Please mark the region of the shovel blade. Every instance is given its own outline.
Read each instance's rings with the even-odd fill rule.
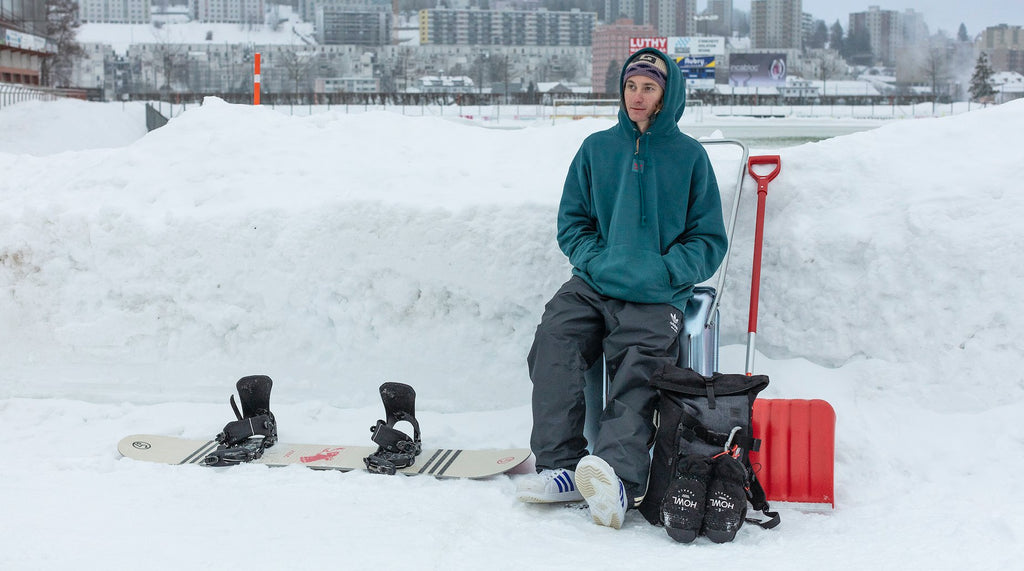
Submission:
[[[827,504],[834,508],[834,473],[835,411],[828,402],[818,399],[756,399],[753,410],[753,434],[762,440],[759,452],[750,452],[750,460],[769,501],[788,502],[807,504]]]

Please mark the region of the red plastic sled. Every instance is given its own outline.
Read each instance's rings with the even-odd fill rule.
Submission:
[[[835,412],[829,403],[823,400],[779,399],[756,399],[753,409],[753,435],[762,440],[759,452],[749,452],[750,462],[770,501],[810,504],[827,504],[834,509],[834,472]]]

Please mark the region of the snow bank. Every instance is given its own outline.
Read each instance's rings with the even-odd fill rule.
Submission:
[[[131,378],[135,398],[201,398],[207,388],[249,371],[277,374],[303,390],[292,398],[324,397],[341,406],[364,401],[380,379],[407,380],[445,397],[451,409],[502,407],[525,403],[529,389],[522,363],[544,301],[568,275],[566,262],[554,244],[554,213],[567,164],[583,136],[608,124],[597,120],[511,131],[485,130],[435,118],[411,118],[385,113],[315,115],[301,118],[213,99],[127,146],[33,157],[1,153],[0,280],[9,297],[0,310],[7,343],[0,351],[13,364],[134,365],[148,373]],[[915,365],[925,384],[954,373],[964,401],[998,402],[1019,396],[1022,378],[1009,367],[1023,356],[1012,340],[1022,329],[1023,302],[1006,287],[1021,282],[1021,267],[1012,261],[1023,239],[1013,222],[1024,208],[1024,198],[1010,188],[1024,157],[1024,149],[1010,145],[1024,120],[1024,103],[944,119],[912,121],[782,151],[783,172],[769,188],[759,341],[766,355],[782,358],[798,356],[833,367],[862,357]],[[755,192],[747,181],[724,302],[723,334],[727,343],[744,342]],[[111,125],[136,116],[135,109],[80,104],[82,112]],[[9,373],[8,392],[34,394],[37,380]],[[717,168],[728,179],[737,162],[724,157]],[[67,397],[84,393],[46,386]],[[731,180],[722,183],[728,205]]]
[[[512,569],[573,565],[593,569],[677,567],[819,569],[825,560],[832,569],[1006,569],[1021,561],[1024,520],[1011,497],[1024,466],[1024,384],[1020,372],[1022,317],[1019,220],[1024,209],[1015,188],[1024,102],[939,120],[916,120],[781,151],[783,172],[769,188],[757,370],[773,378],[765,397],[825,398],[837,409],[836,511],[825,515],[785,509],[781,528],[767,532],[745,525],[732,545],[676,544],[631,512],[620,532],[592,525],[585,511],[518,504],[508,478],[477,482],[326,473],[297,469],[167,467],[119,459],[113,447],[123,435],[140,431],[208,438],[231,417],[225,399],[241,375],[264,372],[275,379],[274,407],[286,441],[369,443],[367,428],[381,413],[375,389],[385,379],[414,384],[425,437],[433,446],[524,446],[531,428],[524,358],[543,304],[569,273],[554,243],[554,217],[564,171],[583,136],[608,124],[595,121],[496,132],[442,120],[375,113],[289,118],[273,111],[212,100],[142,137],[138,107],[74,102],[17,105],[0,110],[0,422],[6,433],[0,441],[0,567],[15,569],[220,567],[225,558],[246,570],[331,565],[412,567]],[[723,305],[723,370],[741,370],[755,189],[748,183]],[[737,162],[718,150],[713,155],[728,196]]]

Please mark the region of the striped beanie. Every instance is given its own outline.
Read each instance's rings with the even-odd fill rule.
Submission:
[[[633,76],[639,75],[647,77],[653,80],[664,90],[666,85],[667,73],[667,68],[664,60],[653,53],[645,52],[634,57],[627,66],[623,75],[623,87],[628,79]]]

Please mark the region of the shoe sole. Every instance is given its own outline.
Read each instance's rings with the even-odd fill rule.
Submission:
[[[587,464],[577,467],[576,474],[576,484],[584,499],[588,503],[593,521],[599,525],[620,529],[623,523],[618,510],[619,498],[618,482],[613,480],[609,473],[600,467]],[[606,492],[613,489],[611,493]],[[612,470],[609,466],[608,471]]]
[[[549,496],[545,496],[538,494],[521,493],[517,494],[517,501],[527,503],[563,503],[580,502],[584,500],[583,496],[578,494],[572,497],[560,497],[556,498]]]

